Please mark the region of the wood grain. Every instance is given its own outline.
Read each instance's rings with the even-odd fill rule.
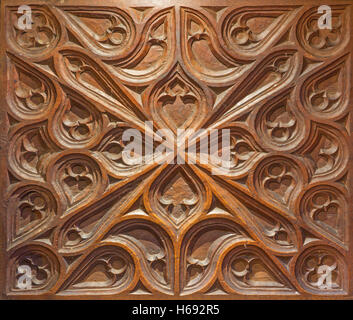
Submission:
[[[4,299],[70,299],[74,298],[133,299],[166,299],[327,298],[349,298],[353,297],[352,268],[352,142],[352,4],[341,1],[325,1],[332,9],[332,30],[319,29],[317,23],[320,16],[317,1],[198,1],[104,1],[103,5],[88,1],[6,1],[2,2],[1,117],[1,246],[0,285]],[[161,128],[169,128],[173,138],[180,129],[230,129],[232,166],[226,173],[217,162],[202,162],[199,147],[192,163],[178,164],[171,161],[136,164],[127,163],[122,156],[124,130],[138,129],[144,142]],[[22,30],[18,24],[18,5],[29,4],[32,10],[33,23],[31,30]],[[18,286],[20,265],[31,269],[31,289],[22,289]],[[322,268],[330,269],[331,286],[322,281]],[[145,132],[145,121],[153,121],[153,126]]]

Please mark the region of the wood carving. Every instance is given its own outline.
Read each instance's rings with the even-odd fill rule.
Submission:
[[[240,296],[323,297],[352,296],[352,259],[353,239],[351,235],[352,183],[351,93],[352,57],[352,5],[329,0],[332,12],[332,29],[320,29],[318,7],[313,1],[285,1],[272,5],[270,0],[238,3],[222,0],[218,6],[206,5],[207,1],[176,1],[174,5],[153,7],[145,1],[116,1],[116,6],[100,4],[75,5],[74,1],[30,3],[32,21],[31,28],[25,29],[19,24],[18,1],[5,0],[1,3],[5,13],[3,40],[4,61],[1,124],[2,214],[5,275],[3,292],[8,297],[42,297],[63,298],[91,296],[124,299],[149,296],[154,299],[211,298],[215,296],[234,299]],[[205,129],[230,129],[230,167],[226,171],[215,159],[204,154],[200,146],[202,139],[213,139]],[[135,153],[144,161],[138,162],[127,161],[124,153],[127,143],[123,133],[133,129],[138,130],[141,142],[156,151],[166,147],[175,150],[171,157],[159,152],[159,162],[153,161],[145,149]],[[190,139],[188,146],[169,141],[185,130],[201,131],[200,141]],[[195,145],[195,156],[180,152],[179,148],[191,149]],[[166,139],[152,140],[164,130]],[[23,278],[27,271],[31,278]]]

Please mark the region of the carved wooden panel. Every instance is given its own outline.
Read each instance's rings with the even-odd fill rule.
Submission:
[[[352,2],[326,1],[332,11],[332,29],[319,29],[318,24],[321,14],[315,1],[216,1],[168,1],[168,6],[156,1],[56,1],[6,1],[2,2],[2,46],[1,139],[2,255],[3,291],[7,297],[101,297],[123,299],[136,297],[173,299],[186,298],[206,299],[215,298],[233,299],[249,296],[314,297],[352,297],[352,177],[351,101],[352,49]],[[199,147],[193,160],[177,149],[171,158],[162,153],[160,162],[151,161],[143,149],[143,163],[126,162],[122,155],[125,145],[123,134],[130,129],[138,129],[146,146],[158,129],[167,128],[173,139],[180,129],[230,129],[231,168],[225,172],[217,161],[204,161]],[[31,29],[21,28],[18,7],[25,4],[31,8]],[[152,141],[149,146],[154,150],[169,143]],[[183,158],[185,163],[175,162],[175,158]],[[29,269],[30,279],[22,278]]]

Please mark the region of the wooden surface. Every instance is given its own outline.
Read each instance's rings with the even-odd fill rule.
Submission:
[[[197,299],[298,298],[349,298],[353,296],[352,204],[351,150],[352,70],[352,1],[329,1],[162,1],[108,0],[98,6],[96,1],[5,1],[1,3],[2,38],[1,53],[1,248],[1,285],[3,298]],[[169,128],[174,134],[178,129],[230,129],[232,145],[232,168],[226,173],[215,175],[217,164],[203,164],[198,158],[194,164],[150,163],[135,165],[125,163],[122,158],[122,133],[129,128],[141,130],[144,140],[159,128]],[[319,4],[332,5],[332,30],[321,30],[317,28]],[[31,4],[33,23],[31,31],[18,28],[18,5]],[[19,266],[28,266],[32,273],[31,290],[19,289]],[[332,285],[323,287],[320,278],[323,267],[330,269]],[[145,120],[153,121],[154,127],[144,135]]]

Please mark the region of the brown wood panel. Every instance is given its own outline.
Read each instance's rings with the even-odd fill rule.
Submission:
[[[99,2],[86,0],[20,1],[5,0],[1,2],[1,145],[1,244],[0,285],[4,299],[23,298],[189,299],[306,298],[352,298],[352,174],[352,118],[352,1],[281,1],[273,0],[239,1],[181,1],[112,0]],[[180,130],[197,130],[201,141],[215,141],[224,129],[229,129],[231,163],[228,169],[204,152],[198,140],[187,132],[188,144],[174,140]],[[174,150],[173,154],[160,154],[156,162],[145,149],[132,151],[130,155],[139,155],[143,162],[129,162],[124,151],[129,142],[122,136],[133,129],[139,131],[142,144],[156,151],[164,147]],[[329,5],[332,11],[332,29],[320,29],[318,5]],[[17,9],[28,4],[32,25],[24,29],[25,17]],[[162,129],[167,129],[164,141],[149,141]],[[217,137],[209,137],[211,128],[219,131]],[[216,149],[218,156],[223,149],[219,141]]]

